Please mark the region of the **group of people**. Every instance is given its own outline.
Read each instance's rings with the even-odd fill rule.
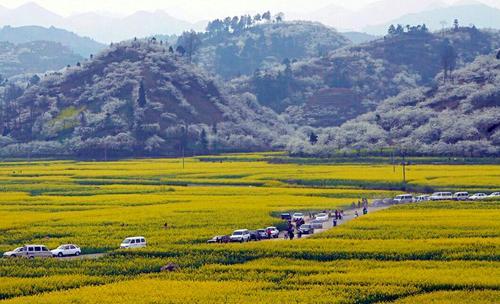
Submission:
[[[357,206],[355,202],[352,202],[351,207],[352,209],[356,209],[356,205],[358,209],[364,208],[362,209],[368,208],[368,200],[365,198],[360,199],[362,200],[358,200],[357,204]]]
[[[292,220],[290,220],[288,221],[288,225],[283,238],[293,240],[295,236],[295,229],[297,229],[297,237],[301,239],[302,235],[300,228],[305,223],[304,219],[301,218],[301,219],[294,220],[295,226],[292,222]]]

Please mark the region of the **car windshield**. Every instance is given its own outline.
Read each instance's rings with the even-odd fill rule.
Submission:
[[[24,248],[22,247],[18,247],[20,248],[17,248],[13,251],[17,252],[21,252],[24,251]]]
[[[301,213],[296,213],[293,215],[298,216],[303,216],[303,214]]]
[[[132,241],[130,239],[126,239],[122,242],[125,244],[128,244]]]
[[[62,245],[57,248],[58,249],[62,249],[60,250],[65,249],[65,246]]]
[[[302,228],[309,228],[312,226],[310,225],[306,224],[308,225],[302,225]]]
[[[316,216],[320,217],[324,216],[327,214],[321,213]]]
[[[242,235],[242,232],[240,231],[236,231],[232,234],[235,235]]]

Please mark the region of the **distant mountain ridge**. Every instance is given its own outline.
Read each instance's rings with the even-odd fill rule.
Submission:
[[[97,42],[87,37],[81,37],[71,32],[53,27],[47,28],[36,26],[28,26],[16,27],[6,26],[0,29],[0,41],[5,41],[17,44],[38,41],[49,41],[59,43],[69,48],[74,52],[86,58],[91,54],[95,54],[104,49],[105,45]]]
[[[179,34],[186,30],[192,29],[201,30],[206,26],[206,22],[191,23],[186,21],[175,18],[165,12],[160,10],[152,12],[141,11],[125,17],[121,18],[108,17],[93,13],[88,13],[80,14],[68,17],[63,17],[44,8],[35,3],[30,2],[13,9],[0,8],[0,26],[10,26],[15,27],[36,25],[37,26],[62,28],[84,36],[88,36],[100,42],[107,43],[120,41],[130,39],[134,37],[145,37],[157,34]]]

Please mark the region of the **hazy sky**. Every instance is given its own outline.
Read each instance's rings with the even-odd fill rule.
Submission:
[[[35,2],[44,7],[61,15],[66,16],[78,13],[94,11],[108,13],[112,15],[123,16],[141,10],[146,10],[151,11],[159,9],[165,10],[174,16],[191,20],[192,21],[210,19],[214,17],[266,10],[268,9],[274,12],[279,11],[283,11],[286,13],[302,13],[319,9],[329,4],[333,4],[345,7],[351,9],[357,9],[377,0],[0,0],[0,5],[11,8],[21,5],[28,2]],[[500,0],[481,0],[486,3],[500,5]],[[457,0],[440,0],[449,3],[455,2]]]

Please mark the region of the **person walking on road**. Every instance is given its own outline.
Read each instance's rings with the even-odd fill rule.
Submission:
[[[359,215],[357,209],[354,214],[356,219],[357,217],[358,219]]]

